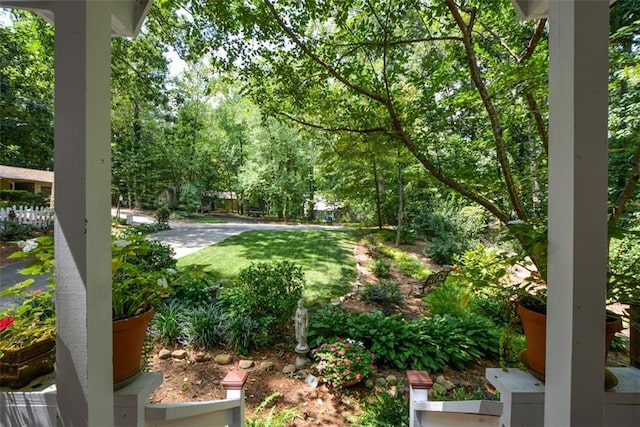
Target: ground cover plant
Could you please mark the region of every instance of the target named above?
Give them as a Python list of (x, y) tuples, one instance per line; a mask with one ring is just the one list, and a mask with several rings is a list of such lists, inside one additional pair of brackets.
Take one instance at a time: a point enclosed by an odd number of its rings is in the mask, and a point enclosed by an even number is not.
[(297, 230), (295, 231), (249, 231), (241, 234), (182, 258), (178, 262), (178, 266), (193, 264), (203, 264), (226, 286), (230, 285), (231, 280), (238, 275), (241, 270), (256, 262), (289, 261), (301, 267), (307, 284), (302, 295), (308, 303), (324, 301), (341, 296), (348, 292), (355, 277), (355, 267), (352, 252), (358, 233), (354, 231)]

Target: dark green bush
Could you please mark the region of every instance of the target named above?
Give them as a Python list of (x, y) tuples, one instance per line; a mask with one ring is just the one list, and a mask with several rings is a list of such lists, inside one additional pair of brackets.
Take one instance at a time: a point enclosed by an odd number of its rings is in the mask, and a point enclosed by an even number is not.
[(34, 229), (29, 225), (25, 224), (21, 224), (13, 221), (3, 221), (0, 225), (0, 240), (5, 241), (12, 241), (25, 240), (31, 238), (33, 234)]
[[(174, 257), (175, 252), (170, 245), (154, 240), (145, 240), (146, 252), (135, 257), (128, 257), (126, 261), (136, 266), (143, 272), (155, 272), (164, 270), (170, 268), (175, 269), (177, 261)], [(135, 237), (135, 239), (140, 239), (140, 237)]]
[(32, 206), (49, 206), (49, 203), (41, 193), (35, 194), (28, 191), (22, 190), (0, 190), (0, 200), (9, 202), (12, 205), (21, 206), (19, 205)]
[(169, 217), (170, 219), (171, 212), (168, 206), (166, 205), (161, 205), (155, 212), (155, 216), (156, 224), (167, 224), (168, 226)]
[(376, 284), (369, 284), (359, 291), (358, 296), (360, 300), (368, 304), (380, 305), (385, 313), (390, 313), (394, 306), (399, 306), (404, 300), (404, 296), (400, 290), (396, 282), (387, 280)]
[[(304, 276), (300, 267), (288, 261), (252, 264), (241, 271), (234, 287), (220, 294), (220, 301), (227, 311), (230, 318), (241, 318), (257, 322), (260, 326), (259, 330), (265, 329), (268, 333), (268, 338), (273, 338), (279, 329), (283, 328), (295, 312), (298, 300), (302, 297), (302, 290), (304, 286)], [(241, 330), (257, 330), (252, 326), (243, 325)], [(263, 339), (254, 339), (257, 344), (261, 343)]]
[(463, 244), (452, 234), (446, 234), (435, 237), (432, 241), (431, 245), (426, 254), (426, 255), (439, 264), (452, 264), (455, 256), (461, 254), (464, 250)]

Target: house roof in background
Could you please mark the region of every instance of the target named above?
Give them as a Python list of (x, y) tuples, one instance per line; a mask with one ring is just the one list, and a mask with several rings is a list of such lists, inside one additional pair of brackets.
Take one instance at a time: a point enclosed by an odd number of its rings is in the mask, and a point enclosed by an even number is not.
[(13, 167), (0, 165), (0, 179), (4, 179), (39, 182), (49, 183), (53, 183), (54, 179), (54, 172), (32, 169)]

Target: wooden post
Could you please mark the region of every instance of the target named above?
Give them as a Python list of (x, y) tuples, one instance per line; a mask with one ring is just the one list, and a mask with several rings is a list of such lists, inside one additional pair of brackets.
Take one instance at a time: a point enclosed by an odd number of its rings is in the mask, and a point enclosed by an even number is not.
[(239, 407), (234, 409), (234, 417), (232, 427), (243, 427), (245, 424), (244, 384), (248, 378), (249, 373), (246, 371), (230, 371), (224, 378), (222, 383), (223, 387), (227, 392), (227, 399), (239, 399), (240, 403)]

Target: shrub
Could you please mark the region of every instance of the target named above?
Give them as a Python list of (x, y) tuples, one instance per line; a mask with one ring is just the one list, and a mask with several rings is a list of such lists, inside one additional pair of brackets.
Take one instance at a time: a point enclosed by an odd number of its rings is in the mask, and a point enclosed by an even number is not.
[(363, 415), (359, 422), (359, 426), (364, 427), (407, 427), (409, 424), (409, 403), (404, 399), (400, 393), (393, 395), (385, 391), (375, 394), (375, 400), (365, 403), (363, 407)]
[(170, 245), (154, 240), (144, 240), (144, 248), (137, 252), (135, 257), (126, 257), (125, 261), (135, 266), (142, 272), (155, 272), (167, 269), (176, 269), (177, 260), (174, 258), (175, 252)]
[(0, 190), (0, 200), (7, 201), (12, 205), (44, 206), (49, 206), (49, 203), (41, 193), (35, 194), (28, 191), (22, 190)]
[(404, 297), (395, 281), (383, 281), (378, 284), (367, 284), (358, 294), (360, 300), (366, 303), (380, 305), (383, 309), (384, 312), (390, 312), (394, 306), (400, 305), (404, 301)]
[(300, 267), (288, 261), (252, 264), (240, 272), (235, 286), (220, 296), (221, 303), (237, 316), (257, 321), (267, 329), (272, 332), (281, 327), (287, 322), (296, 310), (297, 302), (302, 296), (302, 291), (304, 284), (304, 276)]
[(33, 234), (33, 228), (26, 224), (22, 224), (12, 221), (3, 221), (0, 225), (0, 240), (5, 241), (9, 241), (26, 240), (30, 238)]
[(373, 272), (376, 277), (381, 278), (387, 277), (390, 271), (391, 267), (391, 262), (386, 259), (380, 259), (375, 261), (372, 267)]
[(171, 212), (168, 206), (166, 205), (161, 205), (155, 212), (155, 219), (157, 224), (168, 224)]
[(468, 305), (472, 295), (470, 291), (452, 282), (446, 282), (426, 295), (423, 300), (426, 306), (432, 315), (439, 315), (450, 314), (455, 316), (459, 316), (468, 311)]
[(457, 241), (456, 237), (452, 234), (448, 235), (441, 235), (434, 238), (426, 254), (426, 255), (439, 264), (449, 264), (453, 263), (455, 255), (457, 255), (463, 252), (463, 247), (461, 242)]

